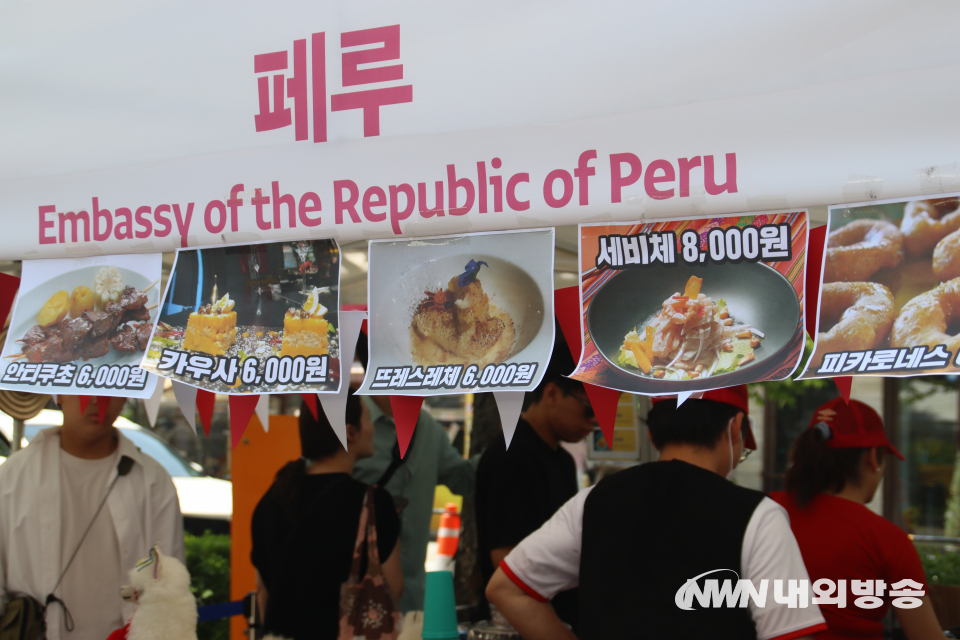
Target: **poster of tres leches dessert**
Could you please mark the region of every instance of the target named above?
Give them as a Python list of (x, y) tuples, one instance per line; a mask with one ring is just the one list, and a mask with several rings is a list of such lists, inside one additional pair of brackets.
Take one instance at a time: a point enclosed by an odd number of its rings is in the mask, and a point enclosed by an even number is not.
[(338, 326), (340, 250), (335, 240), (325, 239), (230, 246), (193, 250), (179, 250), (166, 289), (158, 320), (141, 366), (159, 375), (217, 393), (231, 394), (260, 393), (337, 393), (340, 383)]
[(626, 392), (653, 395), (694, 392), (752, 382), (784, 379), (793, 373), (803, 352), (805, 263), (808, 233), (807, 212), (802, 210), (710, 218), (611, 224), (582, 224), (579, 228), (580, 239), (582, 356), (573, 378)]
[(162, 256), (157, 254), (23, 261), (20, 287), (3, 348), (0, 388), (13, 390), (64, 395), (91, 395), (142, 398), (151, 396), (158, 381), (140, 366), (158, 311)]
[(554, 229), (377, 241), (370, 241), (368, 286), (370, 351), (369, 360), (361, 393), (373, 395), (444, 395), (474, 390), (493, 391), (529, 391), (536, 387), (550, 358), (554, 338), (553, 299)]
[(916, 198), (831, 206), (824, 256), (815, 349), (801, 378), (861, 375), (906, 376), (960, 372), (960, 198), (957, 193)]

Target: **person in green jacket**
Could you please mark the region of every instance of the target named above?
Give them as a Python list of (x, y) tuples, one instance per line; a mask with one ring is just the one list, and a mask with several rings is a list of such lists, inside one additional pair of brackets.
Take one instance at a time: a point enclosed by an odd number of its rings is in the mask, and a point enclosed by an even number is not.
[(426, 412), (421, 411), (415, 431), (405, 457), (399, 465), (393, 463), (399, 459), (396, 431), (388, 396), (364, 396), (374, 427), (374, 456), (357, 461), (352, 477), (367, 484), (380, 483), (388, 469), (393, 469), (389, 479), (381, 485), (396, 499), (408, 502), (401, 513), (400, 552), (405, 587), (399, 605), (402, 612), (424, 610), (425, 571), (424, 567), (436, 486), (440, 484), (446, 485), (454, 494), (469, 496), (474, 494), (476, 471), (480, 455), (467, 460), (451, 445), (443, 427)]

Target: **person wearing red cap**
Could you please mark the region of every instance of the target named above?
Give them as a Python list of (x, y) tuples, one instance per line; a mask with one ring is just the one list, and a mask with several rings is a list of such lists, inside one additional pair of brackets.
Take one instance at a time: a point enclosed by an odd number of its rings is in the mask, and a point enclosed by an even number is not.
[[(808, 427), (795, 441), (790, 454), (791, 465), (785, 475), (785, 492), (772, 492), (771, 497), (787, 509), (793, 529), (816, 592), (826, 595), (827, 583), (817, 587), (816, 580), (830, 580), (834, 586), (826, 602), (820, 605), (829, 629), (817, 639), (868, 638), (879, 640), (883, 637), (883, 619), (893, 600), (888, 591), (910, 590), (912, 586), (892, 586), (904, 580), (911, 580), (925, 592), (925, 575), (916, 549), (906, 534), (897, 526), (869, 510), (865, 505), (871, 501), (883, 476), (886, 452), (904, 460), (903, 456), (887, 438), (881, 418), (871, 407), (859, 401), (836, 398), (818, 408)], [(917, 608), (895, 608), (900, 625), (909, 640), (944, 637), (928, 598), (920, 596)]]
[[(781, 581), (781, 595), (788, 581), (809, 579), (785, 510), (760, 492), (737, 486), (725, 479), (754, 445), (749, 426), (747, 388), (741, 386), (709, 391), (678, 406), (675, 398), (655, 399), (647, 418), (651, 439), (661, 453), (658, 462), (636, 466), (607, 477), (567, 502), (545, 525), (525, 539), (503, 560), (487, 587), (487, 597), (527, 640), (608, 640), (613, 638), (771, 640), (800, 640), (827, 628), (817, 606), (802, 606), (799, 598), (774, 598), (774, 581)], [(554, 593), (575, 587), (580, 589), (580, 623), (576, 637), (560, 622), (547, 602)], [(766, 594), (765, 599), (721, 596), (746, 587), (738, 579), (749, 580)]]

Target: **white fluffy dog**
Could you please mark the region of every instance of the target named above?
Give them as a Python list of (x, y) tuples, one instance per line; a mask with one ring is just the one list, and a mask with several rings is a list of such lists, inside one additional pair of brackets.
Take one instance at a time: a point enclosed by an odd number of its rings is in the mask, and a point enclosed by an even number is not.
[(138, 607), (130, 621), (127, 636), (128, 640), (196, 640), (197, 610), (196, 601), (190, 590), (190, 577), (184, 565), (176, 557), (164, 556), (157, 545), (150, 550), (150, 555), (142, 560), (129, 572), (130, 584), (121, 587), (121, 595), (125, 601), (138, 603)]

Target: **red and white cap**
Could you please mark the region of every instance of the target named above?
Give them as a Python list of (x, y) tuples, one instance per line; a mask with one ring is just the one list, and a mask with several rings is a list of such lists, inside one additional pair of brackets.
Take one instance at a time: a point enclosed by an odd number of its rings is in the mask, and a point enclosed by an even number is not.
[[(743, 412), (745, 417), (749, 417), (749, 397), (746, 385), (738, 385), (730, 387), (714, 389), (706, 391), (697, 399), (714, 401), (731, 405)], [(758, 448), (756, 443), (749, 420), (744, 420), (742, 428), (744, 447), (754, 451)], [(651, 397), (653, 405), (663, 400), (675, 399), (676, 396)]]
[(880, 416), (868, 405), (856, 400), (845, 401), (841, 396), (823, 404), (816, 410), (808, 428), (819, 429), (825, 438), (828, 448), (851, 448), (884, 447), (901, 460), (905, 457), (891, 444), (887, 436)]

